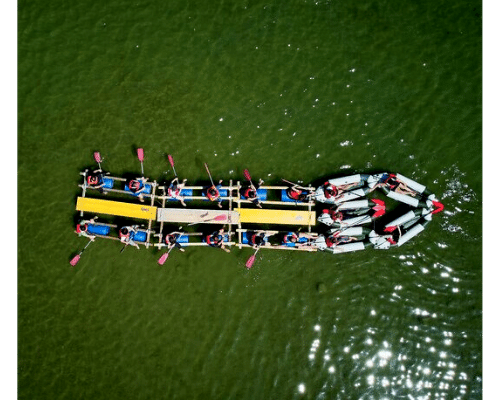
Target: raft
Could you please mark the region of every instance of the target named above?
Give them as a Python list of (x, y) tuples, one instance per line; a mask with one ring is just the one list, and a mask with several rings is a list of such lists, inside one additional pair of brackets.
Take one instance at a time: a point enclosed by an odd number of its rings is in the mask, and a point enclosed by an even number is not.
[[(219, 201), (209, 201), (206, 191), (212, 185), (184, 186), (180, 193), (183, 200), (190, 201), (189, 206), (183, 207), (168, 203), (180, 201), (168, 195), (168, 183), (161, 185), (148, 178), (143, 193), (143, 203), (138, 204), (138, 199), (124, 200), (118, 196), (122, 193), (138, 196), (125, 185), (124, 190), (114, 189), (116, 182), (126, 182), (126, 178), (109, 176), (103, 178), (104, 185), (98, 190), (86, 184), (87, 169), (83, 174), (82, 195), (77, 198), (76, 209), (82, 218), (98, 215), (125, 218), (131, 226), (141, 220), (147, 223), (147, 229), (139, 229), (131, 239), (146, 247), (155, 246), (159, 249), (167, 246), (162, 240), (172, 227), (176, 230), (194, 226), (195, 232), (179, 234), (176, 242), (184, 246), (208, 245), (206, 239), (209, 234), (203, 227), (213, 225), (224, 228), (224, 242), (227, 246), (250, 247), (249, 236), (252, 232), (263, 231), (265, 235), (262, 249), (314, 251), (336, 254), (401, 247), (425, 231), (435, 215), (443, 210), (444, 206), (426, 186), (398, 173), (353, 174), (345, 176), (338, 176), (325, 180), (318, 186), (297, 186), (312, 194), (311, 198), (301, 201), (290, 198), (287, 193), (291, 186), (262, 186), (257, 189), (258, 205), (242, 195), (244, 184), (230, 180), (228, 185), (217, 185), (220, 197)], [(103, 223), (96, 224), (88, 223), (87, 234), (101, 238), (118, 240), (116, 225)], [(384, 196), (402, 205), (396, 210), (387, 210)], [(222, 200), (225, 206), (221, 209), (217, 209), (216, 203)], [(290, 241), (290, 237), (297, 237), (295, 242)], [(92, 198), (86, 195), (92, 190)]]

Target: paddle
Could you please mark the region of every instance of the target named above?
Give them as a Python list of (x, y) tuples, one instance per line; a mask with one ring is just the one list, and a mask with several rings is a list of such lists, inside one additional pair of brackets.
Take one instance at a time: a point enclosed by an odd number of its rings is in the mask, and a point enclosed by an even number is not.
[(249, 269), (252, 267), (255, 260), (256, 255), (257, 253), (260, 249), (260, 247), (258, 247), (258, 248), (252, 256), (247, 260), (246, 264), (246, 268)]
[(204, 164), (207, 172), (209, 176), (210, 180), (212, 184), (212, 186), (216, 187), (215, 186), (215, 184), (214, 183), (208, 167), (207, 163)]
[(174, 162), (172, 155), (169, 154), (168, 157), (168, 159), (173, 169), (175, 177), (176, 176), (177, 176), (175, 169)]
[(244, 169), (243, 173), (245, 178), (249, 181), (252, 186), (254, 186), (251, 180), (251, 177), (249, 172), (248, 169)]
[(170, 251), (175, 247), (171, 247), (168, 251), (169, 252), (164, 253), (160, 258), (158, 261), (159, 266), (160, 265), (163, 265), (167, 259), (169, 255)]
[(188, 224), (187, 226), (190, 226), (195, 224), (202, 223), (214, 220), (215, 221), (225, 221), (227, 218), (228, 217), (224, 214), (223, 214), (216, 216), (216, 217), (201, 221)]
[(92, 242), (92, 240), (90, 240), (87, 244), (80, 252), (80, 253), (75, 256), (70, 262), (71, 265), (74, 266), (77, 264), (81, 256), (84, 251)]
[(297, 186), (298, 188), (306, 190), (310, 190), (310, 188), (306, 188), (302, 186), (300, 186), (294, 183), (289, 181), (282, 178), (282, 181), (286, 182), (293, 185), (293, 186)]
[(143, 161), (144, 159), (144, 150), (142, 148), (138, 148), (137, 150), (137, 154), (138, 158), (141, 163), (141, 168), (142, 176), (144, 177)]
[(102, 159), (100, 153), (98, 152), (94, 152), (94, 158), (97, 163), (98, 163), (99, 169), (102, 169), (101, 166)]

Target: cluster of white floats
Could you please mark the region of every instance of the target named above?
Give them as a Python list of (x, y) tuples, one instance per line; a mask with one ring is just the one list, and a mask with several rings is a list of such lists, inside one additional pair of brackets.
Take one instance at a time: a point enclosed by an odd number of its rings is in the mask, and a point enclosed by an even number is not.
[[(331, 207), (321, 211), (317, 221), (330, 227), (325, 234), (319, 234), (312, 244), (319, 250), (334, 253), (342, 253), (363, 250), (367, 248), (386, 249), (396, 246), (401, 246), (423, 231), (436, 213), (442, 211), (444, 207), (426, 187), (400, 174), (382, 173), (372, 175), (360, 174), (331, 179), (316, 189), (314, 196), (316, 201)], [(372, 223), (377, 218), (385, 214), (385, 203), (377, 198), (369, 199), (368, 195), (377, 189), (383, 192), (387, 197), (410, 207), (406, 213), (380, 227), (376, 227)]]

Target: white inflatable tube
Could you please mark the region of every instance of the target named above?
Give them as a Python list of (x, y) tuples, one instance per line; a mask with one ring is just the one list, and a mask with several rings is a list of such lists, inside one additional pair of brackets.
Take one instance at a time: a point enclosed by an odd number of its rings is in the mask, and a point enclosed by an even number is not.
[(354, 243), (350, 243), (336, 246), (332, 249), (334, 254), (350, 252), (362, 250), (366, 249), (365, 248), (365, 244), (362, 242), (352, 242)]
[(365, 196), (365, 191), (361, 188), (350, 191), (343, 192), (343, 193), (336, 197), (335, 196), (334, 203), (338, 204), (349, 201), (359, 199)]
[(420, 216), (421, 212), (418, 213), (418, 216), (413, 210), (408, 212), (402, 216), (385, 225), (385, 229), (386, 228), (390, 226), (397, 226), (405, 223), (416, 217)]
[(372, 219), (369, 215), (363, 215), (351, 218), (350, 218), (343, 220), (340, 222), (341, 228), (353, 227), (353, 226), (365, 224), (369, 223), (373, 220)]
[(330, 230), (330, 234), (334, 234), (339, 233), (339, 235), (346, 236), (359, 236), (363, 235), (363, 230), (364, 228), (360, 226), (355, 226), (357, 227), (351, 227), (344, 229), (339, 228)]
[(407, 232), (399, 238), (397, 245), (399, 247), (414, 237), (425, 229), (421, 224), (418, 224), (412, 228)]
[(409, 205), (413, 207), (417, 208), (419, 204), (419, 199), (414, 198), (408, 195), (403, 195), (405, 194), (398, 193), (391, 191), (390, 190), (387, 194), (388, 197), (401, 202)]
[(398, 173), (396, 175), (397, 179), (398, 179), (405, 183), (412, 189), (420, 193), (422, 193), (425, 191), (426, 187), (423, 185), (414, 181), (413, 180), (402, 175)]
[(369, 201), (366, 199), (363, 200), (351, 201), (342, 203), (338, 206), (337, 210), (346, 210), (364, 208), (370, 208)]
[(355, 175), (344, 177), (329, 179), (328, 182), (333, 185), (338, 186), (355, 183), (359, 183), (362, 181), (362, 177), (360, 174), (356, 174), (358, 175)]

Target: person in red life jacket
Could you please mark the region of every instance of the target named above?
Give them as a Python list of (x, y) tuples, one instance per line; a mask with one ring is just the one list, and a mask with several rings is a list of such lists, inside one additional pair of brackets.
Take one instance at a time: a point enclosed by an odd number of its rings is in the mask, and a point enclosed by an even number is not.
[(108, 194), (106, 193), (108, 192), (104, 191), (103, 186), (105, 185), (104, 178), (105, 174), (106, 175), (110, 173), (105, 173), (100, 169), (98, 169), (91, 172), (87, 173), (86, 178), (86, 185), (92, 188), (97, 190), (101, 193)]
[(392, 245), (397, 245), (399, 239), (402, 235), (401, 227), (398, 224), (397, 229), (392, 230), (392, 232), (388, 235), (384, 235), (384, 236), (388, 242)]
[(143, 192), (147, 189), (145, 184), (147, 180), (147, 178), (138, 178), (136, 179), (129, 179), (126, 183), (126, 184), (128, 188), (132, 193), (136, 194), (140, 201), (144, 202)]
[(407, 184), (402, 181), (398, 179), (396, 175), (391, 173), (392, 174), (384, 174), (379, 182), (374, 187), (374, 189), (378, 187), (384, 187), (391, 191), (402, 194), (407, 195), (414, 197), (418, 195), (418, 193), (410, 188), (409, 188)]
[(167, 190), (168, 196), (174, 199), (179, 200), (184, 207), (186, 207), (186, 203), (184, 202), (184, 198), (181, 194), (181, 192), (184, 187), (187, 180), (188, 179), (184, 179), (180, 184), (178, 177), (175, 177), (171, 182)]
[(93, 241), (95, 240), (96, 236), (88, 233), (88, 225), (91, 224), (95, 223), (95, 221), (98, 217), (96, 215), (95, 217), (89, 220), (82, 220), (77, 224), (75, 232), (76, 233), (80, 236), (86, 237)]
[(288, 188), (286, 192), (288, 197), (294, 200), (304, 202), (309, 200), (313, 195), (310, 190), (305, 190), (301, 187), (297, 185), (294, 185), (289, 188)]
[(323, 188), (324, 194), (327, 199), (333, 198), (337, 198), (339, 199), (343, 197), (343, 193), (356, 186), (358, 186), (358, 183), (354, 183), (341, 185), (336, 186), (327, 181), (323, 184)]
[(138, 230), (138, 225), (133, 225), (135, 226), (126, 226), (122, 227), (119, 231), (119, 237), (121, 242), (125, 244), (125, 246), (131, 245), (137, 248), (138, 249), (140, 249), (139, 245), (133, 240), (133, 237)]
[(338, 211), (337, 212), (335, 208), (331, 209), (326, 209), (322, 210), (322, 214), (318, 217), (318, 221), (323, 223), (329, 226), (335, 225), (337, 226), (341, 226), (344, 218), (344, 214), (342, 212)]
[(245, 199), (250, 201), (254, 204), (259, 208), (263, 208), (262, 207), (261, 203), (258, 197), (257, 190), (264, 181), (260, 179), (257, 186), (255, 186), (251, 183), (247, 186), (245, 186), (240, 189), (240, 193)]
[(173, 232), (166, 235), (165, 234), (164, 242), (169, 250), (175, 246), (176, 247), (182, 252), (186, 251), (182, 248), (182, 247), (177, 241), (181, 234), (180, 232)]
[(206, 193), (206, 197), (211, 201), (215, 201), (219, 202), (217, 204), (219, 208), (222, 208), (222, 198), (220, 195), (219, 191), (221, 187), (223, 180), (220, 180), (218, 185), (216, 187), (215, 185), (208, 188)]
[(230, 252), (230, 250), (224, 246), (224, 229), (222, 228), (218, 231), (216, 231), (209, 235), (207, 235), (205, 239), (207, 244), (212, 247), (220, 248), (226, 252)]

